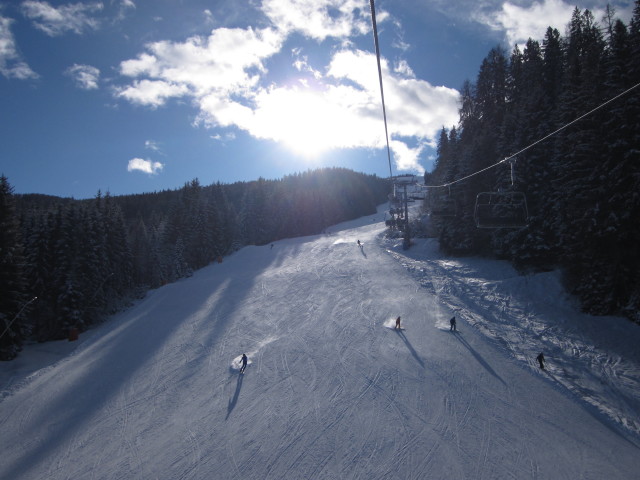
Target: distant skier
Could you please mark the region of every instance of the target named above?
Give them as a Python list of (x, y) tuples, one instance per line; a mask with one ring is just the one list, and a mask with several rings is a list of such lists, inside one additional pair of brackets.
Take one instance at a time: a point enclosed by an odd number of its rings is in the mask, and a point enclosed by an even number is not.
[(536, 359), (539, 363), (540, 368), (544, 370), (545, 369), (544, 365), (545, 359), (543, 353), (541, 352), (536, 358)]
[(395, 325), (395, 329), (401, 329), (401, 316), (397, 317)]
[(241, 361), (242, 364), (240, 369), (240, 373), (243, 374), (246, 368), (247, 364), (247, 359), (248, 361), (246, 354), (243, 353)]
[(359, 239), (357, 241), (357, 245), (360, 247), (362, 247), (362, 245)]
[(456, 320), (455, 316), (450, 319), (450, 331), (457, 331)]

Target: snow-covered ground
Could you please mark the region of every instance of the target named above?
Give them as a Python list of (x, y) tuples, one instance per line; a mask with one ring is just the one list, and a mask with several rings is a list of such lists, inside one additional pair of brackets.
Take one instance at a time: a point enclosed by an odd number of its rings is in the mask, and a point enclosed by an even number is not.
[[(432, 240), (418, 240), (410, 250), (402, 250), (399, 241), (385, 239), (382, 213), (331, 228), (326, 235), (279, 241), (272, 247), (248, 247), (182, 281), (151, 292), (141, 302), (75, 341), (28, 346), (16, 361), (0, 364), (0, 478), (13, 479), (443, 479), (636, 479), (640, 470), (640, 328), (620, 318), (591, 317), (580, 313), (562, 291), (556, 272), (519, 277), (507, 263), (475, 258), (445, 259)], [(245, 375), (238, 375), (239, 357), (245, 351), (250, 361)], [(541, 350), (546, 355), (548, 371), (540, 371), (534, 359)], [(456, 314), (459, 333), (450, 333), (448, 320)], [(394, 330), (395, 317), (401, 316), (403, 330)]]

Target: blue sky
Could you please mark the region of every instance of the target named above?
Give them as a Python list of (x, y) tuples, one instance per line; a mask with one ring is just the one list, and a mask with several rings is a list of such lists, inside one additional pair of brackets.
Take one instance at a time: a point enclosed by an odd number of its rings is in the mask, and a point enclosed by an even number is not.
[[(119, 195), (177, 188), (196, 177), (203, 184), (273, 178), (324, 166), (344, 167), (385, 177), (389, 174), (369, 4), (367, 0), (99, 0), (80, 1), (0, 0), (0, 170), (18, 193), (37, 193), (89, 199), (99, 191)], [(464, 80), (475, 80), (481, 62), (493, 46), (503, 45), (507, 52), (530, 37), (541, 40), (548, 25), (559, 29), (562, 34), (575, 6), (591, 9), (600, 21), (605, 3), (587, 0), (567, 4), (561, 0), (522, 1), (464, 0), (377, 0), (376, 7), (393, 174), (422, 173), (432, 167), (439, 128), (456, 124), (459, 92)], [(629, 22), (633, 1), (611, 2), (620, 18)]]

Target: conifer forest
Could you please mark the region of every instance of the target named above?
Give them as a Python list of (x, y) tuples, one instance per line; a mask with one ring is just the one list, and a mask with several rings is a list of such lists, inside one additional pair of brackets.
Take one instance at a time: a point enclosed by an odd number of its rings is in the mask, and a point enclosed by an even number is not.
[[(640, 323), (640, 0), (636, 0), (630, 24), (614, 19), (614, 13), (598, 21), (590, 11), (576, 8), (564, 34), (549, 26), (543, 41), (530, 40), (523, 46), (516, 45), (509, 54), (501, 46), (491, 50), (481, 64), (477, 78), (462, 85), (458, 125), (443, 127), (438, 140), (438, 154), (433, 171), (424, 174), (428, 194), (423, 205), (443, 251), (451, 255), (485, 255), (509, 260), (522, 272), (561, 269), (567, 290), (578, 299), (583, 310), (596, 315), (623, 315)], [(265, 245), (282, 238), (316, 234), (332, 224), (374, 213), (391, 191), (390, 180), (333, 167), (296, 174), (280, 179), (203, 186), (195, 179), (177, 190), (115, 197), (98, 192), (94, 199), (77, 200), (34, 194), (15, 194), (9, 178), (0, 177), (0, 360), (14, 359), (25, 341), (43, 341), (66, 338), (71, 330), (83, 331), (151, 289), (184, 277), (248, 245)], [(483, 192), (505, 192), (513, 198), (526, 199), (527, 222), (517, 228), (478, 228), (476, 203)], [(420, 235), (419, 224), (410, 230)]]
[(288, 176), (280, 180), (260, 180), (223, 185), (201, 186), (198, 180), (191, 181), (178, 190), (115, 197), (98, 193), (94, 199), (77, 200), (39, 195), (16, 195), (6, 176), (0, 177), (0, 325), (5, 333), (0, 340), (0, 354), (4, 360), (14, 358), (25, 340), (45, 341), (66, 338), (70, 331), (81, 332), (147, 291), (190, 275), (194, 271), (212, 263), (224, 261), (224, 257), (246, 245), (264, 245), (279, 239), (321, 233), (327, 226), (377, 212), (375, 207), (385, 201), (389, 192), (389, 180), (335, 168), (312, 171)]
[[(492, 49), (482, 63), (475, 82), (466, 82), (463, 87), (458, 126), (442, 129), (439, 139), (437, 163), (432, 173), (425, 174), (425, 185), (449, 185), (428, 190), (432, 208), (441, 209), (437, 222), (440, 247), (450, 254), (482, 254), (507, 259), (524, 272), (561, 268), (567, 289), (578, 298), (584, 311), (598, 315), (619, 314), (640, 322), (640, 63), (640, 2), (636, 1), (633, 17), (629, 25), (609, 17), (598, 23), (590, 11), (575, 9), (565, 36), (550, 27), (541, 43), (530, 39), (523, 48), (515, 46), (509, 55), (500, 48)], [(528, 222), (523, 228), (477, 228), (476, 207), (480, 192), (504, 192), (503, 198), (527, 200)], [(508, 162), (499, 162), (514, 155)]]

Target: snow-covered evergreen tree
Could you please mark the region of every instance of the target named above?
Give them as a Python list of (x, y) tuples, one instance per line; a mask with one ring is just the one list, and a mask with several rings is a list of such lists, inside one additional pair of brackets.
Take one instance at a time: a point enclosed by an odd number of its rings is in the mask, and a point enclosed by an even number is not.
[(0, 314), (0, 360), (8, 360), (14, 358), (20, 349), (24, 338), (23, 321), (23, 307), (26, 302), (25, 289), (25, 282), (23, 269), (24, 261), (18, 219), (16, 213), (13, 195), (13, 190), (7, 179), (3, 174), (0, 178)]

